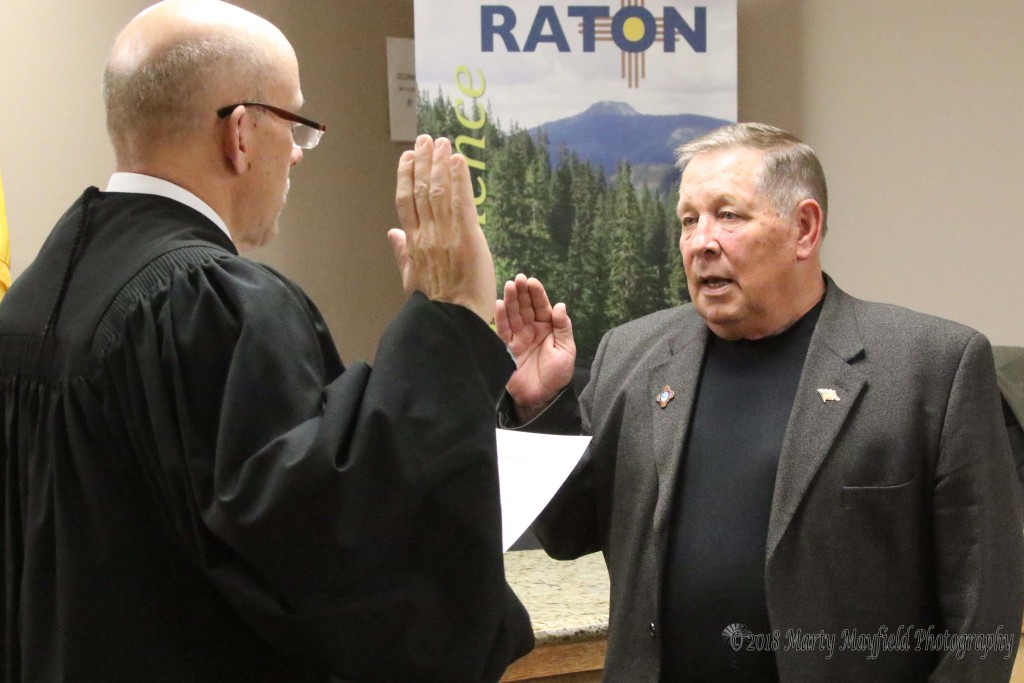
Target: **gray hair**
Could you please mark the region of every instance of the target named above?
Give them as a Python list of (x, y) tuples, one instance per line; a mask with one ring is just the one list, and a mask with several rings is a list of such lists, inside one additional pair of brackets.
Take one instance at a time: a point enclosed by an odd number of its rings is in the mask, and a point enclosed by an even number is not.
[[(135, 131), (143, 131), (147, 136), (173, 140), (196, 129), (215, 112), (202, 110), (213, 88), (224, 88), (224, 76), (231, 78), (231, 92), (238, 92), (241, 99), (261, 100), (261, 84), (274, 67), (265, 50), (253, 41), (225, 32), (185, 38), (155, 51), (136, 64), (118, 65), (113, 58), (107, 63), (103, 79), (103, 94), (106, 110), (108, 132), (116, 150), (125, 144), (125, 135)], [(222, 105), (232, 104), (226, 100)]]
[(769, 199), (780, 214), (788, 214), (802, 200), (812, 198), (820, 205), (823, 217), (822, 235), (827, 231), (828, 194), (824, 172), (819, 160), (811, 147), (792, 134), (770, 125), (758, 123), (736, 123), (713, 130), (680, 146), (676, 152), (678, 169), (682, 172), (694, 157), (703, 153), (743, 147), (767, 151), (757, 185), (759, 191)]

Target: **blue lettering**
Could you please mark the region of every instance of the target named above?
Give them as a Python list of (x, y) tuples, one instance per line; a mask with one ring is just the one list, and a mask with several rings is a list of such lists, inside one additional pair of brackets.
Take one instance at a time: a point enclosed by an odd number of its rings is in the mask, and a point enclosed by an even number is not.
[(663, 15), (664, 25), (664, 38), (665, 52), (675, 52), (676, 32), (680, 34), (695, 52), (702, 53), (707, 51), (706, 7), (696, 7), (693, 28), (679, 15), (678, 11), (671, 7), (665, 7)]
[(567, 14), (571, 17), (582, 17), (583, 48), (583, 52), (595, 52), (595, 35), (596, 19), (607, 17), (611, 14), (608, 7), (569, 6)]
[[(507, 52), (519, 52), (518, 43), (512, 33), (516, 23), (516, 16), (514, 10), (510, 7), (494, 5), (482, 5), (481, 10), (481, 46), (482, 52), (493, 52), (494, 38), (495, 34), (499, 35), (503, 41)], [(496, 26), (495, 19), (500, 16), (504, 21)]]
[[(553, 6), (548, 5), (539, 7), (529, 35), (524, 46), (524, 52), (534, 52), (538, 43), (543, 42), (555, 43), (559, 52), (569, 52), (570, 48), (559, 22)], [(550, 25), (550, 34), (543, 33), (545, 25)]]
[[(613, 17), (612, 30), (612, 37), (617, 46), (623, 51), (636, 53), (645, 51), (656, 41), (657, 27), (654, 16), (642, 6), (628, 6), (623, 8)], [(643, 24), (643, 35), (638, 41), (631, 41), (624, 34), (624, 24), (631, 19), (639, 19)]]
[[(598, 20), (611, 17), (611, 37), (617, 48), (625, 52), (638, 53), (648, 50), (658, 40), (659, 20), (663, 25), (663, 52), (675, 52), (679, 36), (697, 53), (707, 52), (707, 7), (695, 6), (692, 24), (682, 17), (677, 9), (667, 6), (663, 7), (663, 15), (660, 19), (644, 6), (636, 5), (623, 6), (612, 15), (609, 6), (570, 5), (566, 9), (568, 17), (580, 19), (580, 33), (582, 37), (582, 52), (596, 52)], [(570, 52), (571, 48), (553, 5), (543, 5), (538, 8), (522, 50), (513, 32), (517, 24), (516, 12), (512, 7), (504, 5), (481, 5), (481, 48), (483, 52), (494, 52), (495, 38), (500, 38), (506, 52), (535, 52), (540, 43), (552, 43), (559, 52)]]

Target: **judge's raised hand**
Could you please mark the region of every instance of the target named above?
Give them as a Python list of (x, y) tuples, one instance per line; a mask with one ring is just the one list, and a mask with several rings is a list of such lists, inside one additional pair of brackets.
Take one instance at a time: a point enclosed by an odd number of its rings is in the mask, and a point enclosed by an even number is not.
[(515, 403), (517, 415), (521, 422), (527, 422), (541, 412), (572, 381), (576, 350), (570, 320), (563, 302), (552, 307), (542, 282), (519, 273), (514, 280), (504, 283), (503, 299), (496, 302), (496, 325), (498, 333), (516, 359), (518, 368), (505, 387)]
[(426, 134), (417, 138), (414, 150), (403, 153), (398, 164), (396, 194), (396, 203), (401, 229), (391, 229), (388, 234), (401, 274), (406, 294), (418, 289), (430, 299), (464, 305), (490, 324), (494, 316), (494, 294), (496, 287), (493, 260), (477, 217), (467, 160), (460, 155), (452, 155), (450, 142), (442, 137), (435, 141)]

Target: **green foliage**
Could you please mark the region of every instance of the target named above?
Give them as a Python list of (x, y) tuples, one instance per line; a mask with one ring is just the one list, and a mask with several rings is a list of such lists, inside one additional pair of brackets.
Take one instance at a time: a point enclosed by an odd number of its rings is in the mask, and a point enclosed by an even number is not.
[(610, 237), (610, 257), (608, 306), (610, 321), (613, 326), (629, 321), (657, 309), (663, 302), (657, 290), (657, 271), (659, 259), (653, 265), (648, 259), (649, 226), (645, 224), (644, 218), (632, 179), (629, 165), (624, 163), (619, 166), (610, 200), (610, 210), (606, 216), (607, 227)]
[[(470, 159), (476, 195), (484, 198), (478, 209), (495, 262), (500, 294), (503, 282), (521, 272), (541, 279), (553, 301), (565, 301), (572, 319), (580, 362), (590, 363), (602, 335), (612, 327), (660, 309), (687, 301), (685, 278), (678, 249), (679, 227), (674, 215), (674, 199), (645, 185), (638, 190), (629, 164), (622, 164), (612, 179), (605, 178), (603, 170), (562, 149), (558, 168), (552, 168), (547, 139), (542, 135), (537, 139), (513, 124), (509, 132), (502, 132), (488, 105), (483, 111), (478, 100), (463, 103), (458, 113), (452, 101), (439, 92), (435, 99), (422, 91), (418, 113), (418, 130), (451, 139), (455, 148)], [(459, 121), (459, 112), (465, 120), (479, 122), (482, 114), (486, 121), (473, 131)]]

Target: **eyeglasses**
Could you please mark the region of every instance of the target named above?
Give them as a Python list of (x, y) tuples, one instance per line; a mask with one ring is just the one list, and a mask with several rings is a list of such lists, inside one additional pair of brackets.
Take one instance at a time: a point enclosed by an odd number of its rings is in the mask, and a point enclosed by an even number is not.
[(305, 118), (281, 108), (258, 102), (242, 102), (221, 107), (216, 113), (219, 118), (227, 118), (237, 106), (253, 106), (262, 108), (285, 120), (292, 122), (292, 133), (294, 145), (303, 149), (312, 149), (316, 147), (326, 130), (326, 125)]

